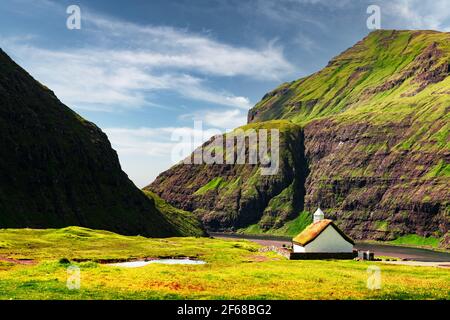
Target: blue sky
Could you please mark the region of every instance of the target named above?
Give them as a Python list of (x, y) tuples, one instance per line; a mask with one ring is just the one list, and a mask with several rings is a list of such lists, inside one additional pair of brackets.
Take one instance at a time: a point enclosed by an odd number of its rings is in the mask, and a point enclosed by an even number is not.
[[(157, 174), (171, 166), (175, 160), (172, 151), (176, 142), (170, 140), (173, 133), (189, 133), (204, 141), (212, 131), (205, 133), (194, 127), (194, 120), (202, 121), (203, 129), (215, 129), (222, 132), (245, 123), (247, 111), (267, 92), (286, 81), (291, 81), (320, 70), (330, 59), (358, 41), (370, 32), (366, 26), (367, 8), (371, 3), (381, 7), (381, 25), (383, 29), (430, 29), (450, 31), (450, 0), (421, 1), (417, 0), (372, 1), (278, 0), (240, 0), (116, 1), (98, 0), (94, 1), (2, 0), (0, 4), (0, 47), (38, 80), (52, 89), (63, 102), (106, 132), (118, 154), (123, 168), (138, 187), (151, 183)], [(66, 7), (77, 4), (81, 9), (82, 30), (68, 30)]]

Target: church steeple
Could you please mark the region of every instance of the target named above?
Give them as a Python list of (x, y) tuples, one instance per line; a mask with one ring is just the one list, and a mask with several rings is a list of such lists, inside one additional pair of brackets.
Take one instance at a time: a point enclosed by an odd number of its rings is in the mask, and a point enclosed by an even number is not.
[(324, 219), (324, 214), (323, 212), (319, 207), (314, 214), (313, 217), (313, 223), (315, 223)]

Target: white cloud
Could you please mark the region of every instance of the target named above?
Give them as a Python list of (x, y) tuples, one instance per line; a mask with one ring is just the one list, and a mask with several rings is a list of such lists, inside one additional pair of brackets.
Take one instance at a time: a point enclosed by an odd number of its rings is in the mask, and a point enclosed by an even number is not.
[(243, 110), (235, 109), (230, 110), (220, 111), (208, 110), (204, 110), (194, 113), (189, 114), (185, 114), (180, 117), (183, 119), (191, 119), (195, 121), (202, 121), (206, 125), (214, 128), (225, 129), (224, 131), (229, 131), (235, 128), (246, 124), (247, 120), (247, 114)]
[(103, 129), (120, 158), (124, 170), (136, 184), (137, 186), (142, 187), (150, 183), (161, 172), (169, 168), (189, 155), (199, 146), (213, 136), (221, 132), (220, 130), (204, 129), (200, 126), (194, 126), (193, 128), (187, 127), (170, 127), (150, 128), (146, 127), (136, 128), (107, 128)]
[(325, 23), (314, 15), (305, 11), (305, 8), (319, 8), (321, 10), (337, 11), (336, 10), (348, 7), (348, 5), (354, 5), (351, 0), (336, 0), (332, 1), (328, 0), (280, 0), (276, 1), (270, 0), (257, 0), (248, 2), (245, 8), (250, 14), (256, 13), (277, 23), (282, 24), (295, 25), (296, 29), (293, 31), (300, 29), (303, 24), (309, 24), (315, 27), (322, 32), (331, 32)]
[(152, 93), (163, 90), (174, 92), (186, 98), (208, 102), (213, 104), (247, 109), (251, 107), (251, 103), (248, 98), (234, 95), (224, 91), (218, 91), (208, 88), (206, 80), (183, 73), (153, 70), (140, 65), (142, 63), (124, 63), (119, 52), (91, 49), (80, 49), (69, 51), (63, 51), (49, 50), (25, 45), (12, 41), (2, 40), (2, 46), (19, 58), (22, 65), (34, 76), (40, 81), (54, 90), (60, 99), (71, 107), (99, 111), (114, 111), (122, 109), (136, 108), (153, 104), (148, 98)]
[(415, 0), (407, 0), (387, 1), (385, 0), (380, 2), (382, 10), (382, 15), (386, 14), (391, 25), (397, 28), (420, 29), (427, 29), (445, 31), (450, 31), (450, 1), (446, 0), (435, 0), (431, 1)]
[(192, 70), (206, 75), (229, 76), (245, 76), (260, 79), (278, 80), (285, 75), (292, 72), (294, 68), (284, 57), (282, 48), (274, 46), (273, 42), (267, 43), (265, 47), (255, 48), (249, 48), (222, 43), (205, 35), (191, 33), (186, 30), (169, 27), (151, 26), (144, 26), (87, 13), (83, 16), (84, 20), (102, 31), (103, 36), (108, 35), (108, 40), (119, 38), (125, 44), (137, 47), (138, 50), (120, 51), (113, 57), (126, 62), (132, 62), (149, 67), (159, 67)]
[(293, 24), (306, 23), (317, 26), (321, 31), (332, 32), (325, 22), (315, 19), (314, 15), (305, 13), (304, 8), (313, 8), (318, 11), (354, 10), (358, 10), (363, 17), (366, 13), (365, 10), (359, 10), (370, 5), (375, 4), (380, 6), (382, 10), (382, 14), (383, 28), (396, 29), (426, 29), (444, 31), (450, 31), (450, 1), (446, 0), (367, 0), (356, 1), (346, 0), (338, 0), (334, 1), (324, 0), (281, 0), (277, 1), (265, 0), (256, 0), (245, 8), (250, 12), (255, 12), (279, 23), (286, 24)]
[(146, 127), (134, 128), (105, 128), (103, 130), (108, 136), (115, 150), (121, 155), (144, 155), (156, 157), (166, 157), (171, 156), (174, 148), (181, 145), (186, 152), (179, 155), (179, 157), (172, 159), (171, 164), (174, 164), (181, 160), (195, 150), (195, 149), (214, 135), (223, 132), (219, 129), (203, 128), (202, 123), (198, 123), (193, 127), (168, 127), (150, 128)]
[[(0, 39), (0, 45), (16, 58), (33, 76), (53, 90), (63, 102), (79, 110), (113, 111), (152, 105), (151, 96), (153, 92), (164, 91), (173, 92), (185, 98), (228, 107), (248, 109), (252, 104), (247, 97), (237, 96), (232, 93), (211, 88), (210, 77), (234, 77), (238, 76), (256, 79), (278, 79), (294, 71), (293, 67), (284, 57), (282, 48), (270, 43), (260, 48), (249, 48), (231, 45), (216, 40), (206, 35), (192, 33), (187, 30), (158, 26), (144, 26), (91, 13), (87, 8), (83, 6), (82, 17), (83, 21), (84, 47), (49, 49), (30, 44), (29, 38), (20, 41), (20, 37)], [(45, 6), (54, 11), (58, 5), (52, 2), (42, 2), (38, 8)], [(63, 15), (66, 10), (59, 10)]]
[[(111, 141), (113, 146), (120, 155), (130, 154), (139, 155), (150, 155), (155, 157), (166, 156), (170, 154), (170, 150), (176, 142), (170, 141), (170, 134), (175, 130), (183, 130), (183, 128), (172, 128), (168, 127), (164, 128), (149, 128), (143, 127), (135, 129), (121, 128), (107, 128), (103, 130)], [(185, 130), (189, 133), (188, 129)]]

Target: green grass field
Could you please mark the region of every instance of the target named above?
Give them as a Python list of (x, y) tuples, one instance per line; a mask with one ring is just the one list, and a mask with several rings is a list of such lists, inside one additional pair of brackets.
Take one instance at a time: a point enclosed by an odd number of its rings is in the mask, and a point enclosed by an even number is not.
[(390, 242), (390, 244), (407, 246), (420, 247), (436, 249), (439, 247), (440, 240), (439, 238), (429, 237), (428, 238), (419, 236), (418, 235), (410, 234), (412, 235), (407, 235), (399, 237), (396, 239)]
[[(223, 240), (208, 238), (183, 238), (149, 239), (142, 237), (127, 237), (104, 231), (97, 231), (76, 227), (60, 229), (34, 230), (25, 229), (15, 230), (0, 230), (0, 299), (450, 299), (450, 273), (447, 269), (386, 265), (375, 262), (343, 261), (290, 261), (273, 253), (258, 252), (260, 246), (249, 241)], [(160, 265), (152, 264), (144, 267), (131, 269), (102, 265), (99, 261), (138, 259), (147, 257), (193, 257), (207, 261), (206, 265)], [(81, 268), (81, 290), (69, 290), (66, 286), (68, 265), (64, 259), (68, 259)], [(380, 290), (367, 290), (368, 267), (374, 265), (381, 268), (382, 286)], [(25, 264), (21, 259), (32, 259), (31, 264)]]

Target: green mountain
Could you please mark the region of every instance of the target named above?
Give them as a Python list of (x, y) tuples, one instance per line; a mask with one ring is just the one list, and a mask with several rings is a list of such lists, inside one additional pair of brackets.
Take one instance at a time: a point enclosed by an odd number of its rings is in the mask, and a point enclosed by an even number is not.
[(210, 230), (242, 230), (248, 232), (297, 232), (310, 221), (310, 213), (320, 205), (327, 215), (355, 239), (373, 239), (390, 240), (404, 235), (415, 234), (425, 237), (443, 238), (448, 232), (450, 217), (450, 143), (449, 139), (450, 101), (450, 33), (427, 31), (376, 31), (330, 61), (326, 67), (313, 75), (282, 85), (266, 95), (249, 113), (247, 127), (283, 127), (280, 172), (274, 176), (260, 176), (260, 166), (243, 165), (178, 165), (161, 174), (147, 189), (152, 190), (173, 205), (196, 212)]
[[(398, 122), (414, 116), (414, 124), (427, 125), (437, 118), (441, 123), (449, 119), (441, 116), (447, 114), (449, 87), (450, 34), (430, 31), (376, 31), (343, 53), (331, 60), (325, 68), (315, 74), (290, 83), (286, 83), (266, 95), (249, 113), (249, 122), (255, 122), (276, 119), (288, 119), (295, 123), (304, 125), (314, 120), (329, 118), (339, 123), (366, 122), (376, 124), (394, 121)], [(411, 128), (416, 134), (411, 144), (422, 138), (426, 140), (432, 137), (426, 135), (422, 137), (421, 126)], [(437, 148), (443, 147), (438, 144)]]
[(154, 196), (147, 196), (132, 183), (121, 169), (117, 155), (111, 146), (106, 136), (98, 127), (82, 118), (60, 102), (52, 92), (35, 80), (0, 50), (0, 228), (56, 228), (75, 225), (99, 229), (104, 229), (131, 235), (161, 236), (202, 235), (203, 231), (194, 217), (185, 212), (177, 212)]

